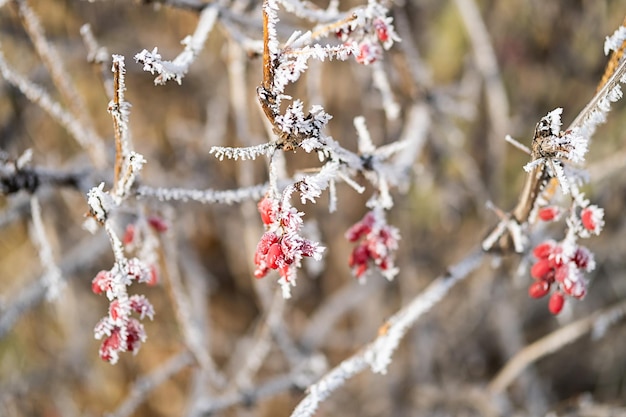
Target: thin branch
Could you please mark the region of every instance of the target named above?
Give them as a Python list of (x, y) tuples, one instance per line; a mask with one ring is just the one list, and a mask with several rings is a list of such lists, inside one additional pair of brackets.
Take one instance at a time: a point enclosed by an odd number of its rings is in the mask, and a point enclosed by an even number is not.
[(590, 332), (600, 323), (626, 315), (626, 300), (612, 307), (598, 312), (562, 327), (527, 346), (510, 359), (497, 375), (493, 378), (488, 387), (488, 390), (495, 395), (502, 393), (526, 368), (540, 359), (550, 354), (555, 352)]

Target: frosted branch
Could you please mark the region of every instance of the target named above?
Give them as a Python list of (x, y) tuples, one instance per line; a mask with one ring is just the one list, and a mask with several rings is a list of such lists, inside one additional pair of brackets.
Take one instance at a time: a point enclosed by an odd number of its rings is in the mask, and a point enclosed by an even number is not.
[(204, 190), (176, 188), (155, 188), (147, 186), (138, 186), (136, 193), (139, 198), (155, 198), (161, 201), (180, 201), (184, 202), (193, 201), (205, 204), (215, 203), (226, 204), (235, 204), (250, 200), (259, 200), (264, 196), (268, 188), (268, 183), (246, 188), (241, 188), (230, 190), (214, 190), (210, 189)]
[(218, 13), (218, 8), (217, 3), (204, 7), (200, 15), (196, 29), (192, 35), (185, 38), (181, 42), (185, 47), (183, 51), (172, 61), (163, 60), (156, 47), (150, 52), (144, 49), (134, 57), (137, 62), (143, 64), (143, 70), (158, 75), (154, 80), (155, 85), (164, 85), (170, 80), (174, 80), (180, 85), (189, 68), (202, 50), (209, 34), (213, 28), (217, 19)]
[(54, 259), (52, 249), (46, 233), (41, 214), (41, 207), (37, 197), (33, 195), (30, 200), (31, 204), (32, 226), (32, 238), (38, 250), (40, 260), (45, 272), (42, 279), (46, 290), (46, 298), (49, 302), (58, 298), (65, 284), (61, 271)]
[(247, 147), (227, 147), (213, 146), (208, 153), (213, 154), (221, 161), (225, 158), (228, 159), (254, 160), (260, 156), (271, 156), (276, 149), (276, 145), (272, 143), (264, 143), (264, 144)]
[(505, 365), (489, 384), (488, 389), (492, 394), (498, 394), (504, 391), (529, 366), (544, 357), (559, 350), (595, 329), (595, 326), (608, 318), (623, 317), (626, 312), (626, 302), (622, 302), (612, 307), (601, 311), (562, 327), (525, 347), (512, 358)]

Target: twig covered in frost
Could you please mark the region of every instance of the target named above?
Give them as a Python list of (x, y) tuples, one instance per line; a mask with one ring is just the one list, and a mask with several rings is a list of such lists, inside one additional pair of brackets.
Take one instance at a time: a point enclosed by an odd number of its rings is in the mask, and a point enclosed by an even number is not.
[(240, 203), (247, 200), (258, 200), (262, 198), (267, 191), (269, 185), (266, 183), (246, 188), (239, 188), (231, 190), (214, 190), (210, 189), (204, 190), (173, 188), (162, 188), (164, 187), (155, 188), (147, 186), (139, 186), (136, 191), (137, 196), (141, 198), (155, 198), (161, 201), (180, 201), (184, 202), (191, 201), (195, 201), (204, 204), (216, 203), (225, 204), (233, 204)]
[(506, 364), (492, 380), (487, 389), (493, 394), (500, 394), (529, 366), (544, 357), (557, 351), (595, 329), (598, 324), (604, 322), (609, 318), (622, 317), (626, 314), (626, 302), (622, 301), (616, 305), (598, 312), (560, 328), (525, 347), (512, 358), (508, 360)]
[(143, 70), (148, 71), (152, 74), (158, 74), (154, 81), (155, 85), (163, 85), (172, 79), (181, 84), (190, 67), (204, 46), (205, 42), (217, 19), (218, 13), (218, 3), (214, 3), (205, 7), (200, 14), (198, 23), (193, 35), (187, 37), (180, 42), (186, 47), (173, 61), (168, 61), (162, 60), (156, 46), (151, 52), (144, 50), (134, 56), (137, 62), (143, 64)]
[(54, 259), (51, 246), (46, 233), (41, 213), (41, 207), (38, 199), (34, 194), (31, 198), (32, 232), (32, 238), (37, 247), (41, 263), (44, 269), (43, 281), (46, 288), (46, 298), (49, 302), (58, 298), (65, 284), (61, 271)]
[(482, 251), (474, 251), (448, 270), (448, 272), (435, 280), (409, 303), (393, 316), (380, 328), (378, 337), (372, 342), (351, 357), (343, 361), (324, 376), (317, 382), (308, 388), (306, 397), (300, 402), (291, 415), (293, 417), (308, 417), (313, 416), (319, 406), (333, 391), (342, 386), (345, 382), (364, 370), (369, 366), (375, 373), (385, 373), (392, 355), (411, 326), (425, 313), (447, 295), (448, 291), (456, 284), (465, 278), (481, 265), (483, 257)]

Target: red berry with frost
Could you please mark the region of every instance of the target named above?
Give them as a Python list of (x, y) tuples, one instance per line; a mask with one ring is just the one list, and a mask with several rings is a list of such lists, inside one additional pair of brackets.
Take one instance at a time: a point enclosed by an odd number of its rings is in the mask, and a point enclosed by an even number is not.
[(530, 285), (530, 286), (528, 290), (529, 296), (533, 298), (541, 298), (545, 296), (548, 292), (550, 288), (550, 284), (546, 281), (537, 281)]
[(352, 252), (349, 258), (349, 266), (352, 267), (356, 265), (362, 265), (367, 263), (370, 258), (370, 254), (368, 249), (366, 245), (360, 245), (355, 247)]
[(579, 246), (576, 250), (574, 255), (572, 259), (578, 268), (589, 271), (593, 269), (593, 256), (591, 252), (585, 247)]
[(550, 297), (548, 305), (549, 310), (553, 315), (559, 314), (562, 309), (564, 305), (565, 300), (563, 295), (560, 291), (555, 291)]
[(271, 224), (274, 220), (275, 214), (274, 216), (273, 204), (269, 197), (264, 197), (257, 205), (258, 210), (261, 216), (262, 222), (267, 225)]
[(158, 282), (158, 271), (155, 265), (150, 265), (149, 270), (150, 270), (148, 282), (147, 280), (146, 283), (149, 286), (153, 286), (157, 284)]
[(581, 220), (584, 228), (593, 233), (599, 234), (604, 224), (603, 218), (604, 214), (604, 210), (594, 205), (582, 209), (581, 214)]
[(374, 22), (374, 27), (376, 31), (377, 36), (380, 41), (384, 43), (385, 42), (389, 39), (388, 29), (387, 28), (387, 24), (381, 19), (376, 19)]
[(538, 215), (541, 220), (546, 221), (551, 221), (557, 219), (560, 213), (560, 209), (558, 207), (554, 206), (550, 206), (548, 207), (544, 207), (539, 210)]
[(552, 241), (547, 241), (538, 245), (534, 248), (533, 253), (536, 258), (543, 259), (547, 259), (553, 251), (555, 247), (555, 243)]
[(277, 269), (279, 260), (283, 256), (282, 249), (279, 243), (273, 243), (270, 247), (267, 253), (266, 262), (267, 266), (272, 269)]

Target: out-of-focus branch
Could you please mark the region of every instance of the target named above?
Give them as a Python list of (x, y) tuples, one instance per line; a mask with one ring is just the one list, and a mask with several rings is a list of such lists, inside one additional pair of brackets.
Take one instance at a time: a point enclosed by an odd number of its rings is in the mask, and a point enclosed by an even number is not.
[(301, 401), (291, 415), (293, 417), (310, 417), (315, 413), (320, 403), (324, 401), (334, 391), (350, 379), (370, 366), (374, 372), (385, 373), (393, 353), (408, 330), (417, 320), (433, 306), (443, 299), (451, 288), (480, 266), (484, 256), (482, 251), (476, 249), (454, 266), (450, 268), (446, 274), (436, 279), (425, 289), (416, 296), (412, 301), (393, 316), (380, 328), (378, 337), (372, 342), (351, 357), (343, 361), (329, 372), (313, 385), (308, 388), (306, 397)]
[(608, 322), (612, 323), (618, 319), (623, 318), (626, 313), (626, 300), (612, 307), (598, 312), (562, 327), (527, 346), (510, 359), (497, 375), (493, 378), (488, 387), (488, 390), (495, 395), (502, 393), (526, 368), (540, 359), (550, 354), (555, 352), (590, 332), (598, 325), (604, 325)]
[(105, 152), (103, 143), (98, 141), (93, 140), (88, 128), (72, 114), (63, 108), (58, 102), (54, 101), (48, 93), (41, 87), (33, 83), (12, 69), (7, 63), (3, 54), (0, 49), (0, 72), (6, 81), (21, 91), (29, 100), (38, 105), (71, 134), (76, 141), (88, 154), (96, 167), (104, 167), (106, 163)]
[(130, 393), (117, 410), (106, 415), (108, 417), (126, 417), (131, 416), (138, 406), (142, 404), (150, 393), (158, 386), (185, 368), (193, 363), (193, 357), (190, 352), (185, 350), (173, 356), (159, 367), (148, 374), (137, 379), (130, 389)]
[(163, 85), (172, 79), (181, 85), (183, 77), (187, 74), (189, 68), (201, 51), (208, 36), (214, 26), (217, 19), (219, 9), (216, 3), (202, 9), (199, 20), (193, 35), (187, 37), (181, 42), (185, 45), (185, 49), (172, 61), (163, 61), (156, 47), (152, 52), (145, 50), (135, 55), (135, 60), (144, 65), (144, 71), (148, 71), (152, 74), (157, 73), (158, 75), (154, 80), (155, 85)]
[[(18, 294), (5, 298), (14, 300), (4, 308), (0, 313), (0, 338), (4, 337), (22, 315), (43, 301), (47, 292), (47, 287), (45, 279), (41, 277), (20, 290)], [(65, 256), (60, 264), (61, 275), (67, 280), (74, 278), (76, 272), (84, 268), (93, 264), (95, 259), (102, 255), (109, 246), (107, 238), (105, 240), (101, 234), (96, 236), (90, 236), (76, 245), (70, 250), (65, 252)]]
[(501, 76), (495, 52), (487, 29), (476, 4), (474, 0), (455, 0), (473, 48), (475, 62), (484, 80), (488, 111), (492, 127), (489, 150), (490, 178), (492, 182), (492, 189), (498, 190), (501, 185), (497, 183), (502, 178), (501, 173), (503, 172), (505, 157), (505, 143), (502, 139), (510, 125), (509, 116), (509, 105), (507, 96)]
[[(62, 98), (72, 114), (79, 119), (84, 128), (88, 136), (84, 140), (91, 144), (97, 149), (101, 149), (103, 141), (94, 128), (91, 118), (86, 111), (87, 107), (82, 98), (76, 90), (74, 84), (68, 76), (68, 72), (64, 65), (64, 62), (53, 45), (48, 42), (38, 17), (28, 4), (26, 0), (13, 0), (16, 4), (25, 29), (32, 41), (37, 53), (48, 70), (54, 83)], [(101, 158), (93, 161), (99, 164), (104, 161)], [(103, 165), (95, 165), (99, 168), (103, 168)]]

